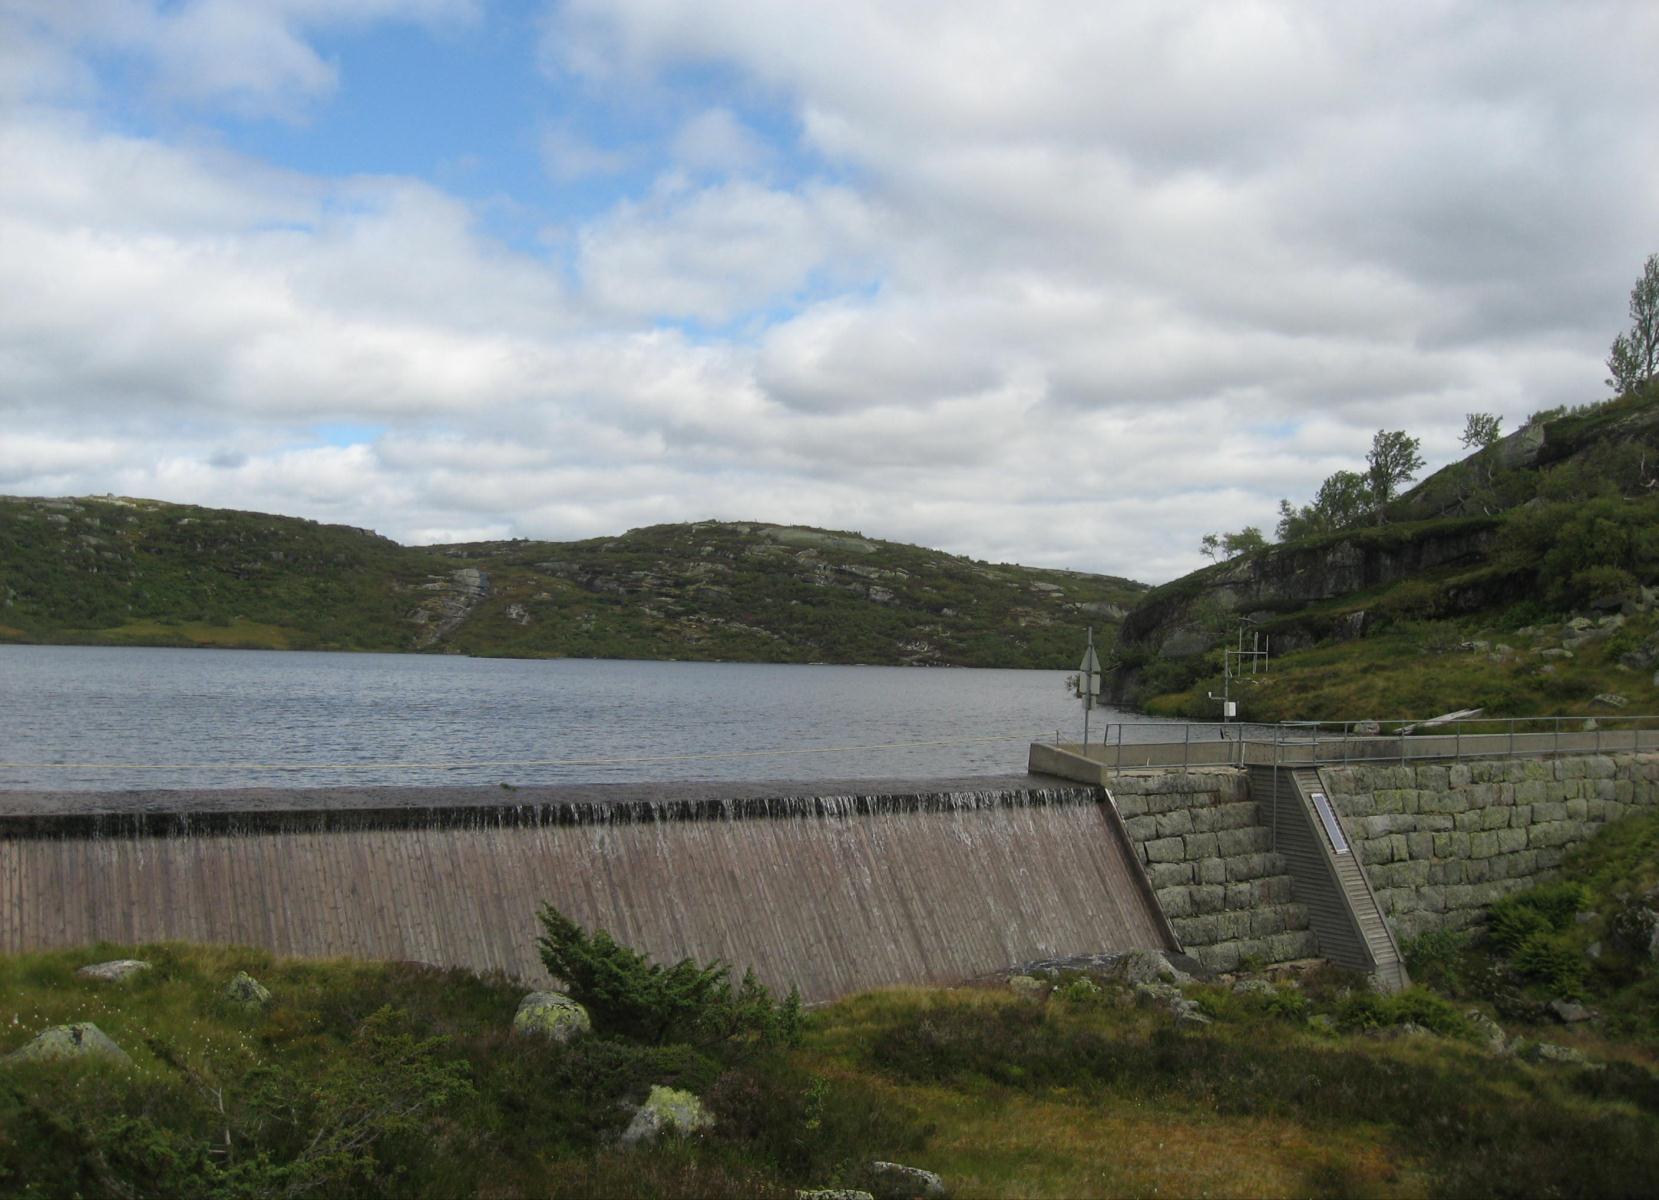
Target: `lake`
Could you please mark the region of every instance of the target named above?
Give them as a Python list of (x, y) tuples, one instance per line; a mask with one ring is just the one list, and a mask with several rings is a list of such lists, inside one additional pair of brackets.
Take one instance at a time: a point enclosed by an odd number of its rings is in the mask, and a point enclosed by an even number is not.
[[(787, 779), (919, 778), (1024, 772), (1028, 741), (1081, 733), (1082, 709), (1063, 687), (1067, 672), (617, 661), (476, 659), (463, 657), (147, 648), (0, 646), (0, 788), (102, 789), (401, 784), (448, 785)], [(1093, 727), (1121, 715), (1097, 709)]]

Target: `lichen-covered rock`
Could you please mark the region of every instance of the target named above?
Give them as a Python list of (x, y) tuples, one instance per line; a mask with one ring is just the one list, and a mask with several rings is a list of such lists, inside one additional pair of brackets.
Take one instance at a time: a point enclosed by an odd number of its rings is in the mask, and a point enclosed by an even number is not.
[(76, 971), (77, 977), (107, 982), (121, 982), (151, 968), (151, 964), (142, 960), (124, 959), (83, 966)]
[(1193, 977), (1173, 965), (1166, 956), (1156, 950), (1132, 950), (1115, 962), (1109, 972), (1112, 977), (1132, 985), (1162, 981), (1177, 984), (1191, 982)]
[(513, 1032), (520, 1035), (545, 1037), (564, 1045), (591, 1031), (591, 1020), (585, 1007), (562, 993), (550, 992), (536, 992), (524, 996), (513, 1018)]
[(1478, 1041), (1494, 1054), (1502, 1054), (1508, 1051), (1509, 1043), (1504, 1031), (1498, 1023), (1477, 1009), (1470, 1009), (1464, 1015), (1467, 1023)]
[(885, 1161), (872, 1161), (865, 1170), (875, 1200), (921, 1200), (925, 1198), (944, 1196), (945, 1190), (942, 1179), (937, 1174), (923, 1169)]
[(1550, 1002), (1546, 1007), (1554, 1018), (1564, 1024), (1576, 1023), (1590, 1020), (1593, 1016), (1592, 1012), (1584, 1006), (1573, 1001), (1558, 998)]
[(8, 1058), (23, 1061), (43, 1061), (73, 1059), (101, 1059), (129, 1066), (132, 1059), (93, 1023), (77, 1023), (48, 1028), (27, 1044), (12, 1053)]
[(798, 1189), (795, 1194), (797, 1200), (876, 1200), (870, 1191), (859, 1189), (825, 1188), (827, 1189)]
[(245, 971), (239, 971), (233, 979), (229, 981), (223, 990), (222, 995), (229, 1002), (251, 1008), (261, 1008), (272, 1000), (272, 993)]
[(1273, 984), (1266, 980), (1251, 978), (1236, 981), (1232, 986), (1232, 991), (1236, 994), (1269, 997), (1276, 995), (1277, 991)]
[(1632, 904), (1614, 916), (1611, 928), (1612, 939), (1621, 949), (1640, 957), (1659, 960), (1659, 913), (1641, 904)]
[(1028, 994), (1039, 992), (1046, 986), (1043, 982), (1031, 975), (1025, 974), (1016, 974), (1009, 977), (1007, 982), (1009, 987), (1017, 992)]
[(620, 1139), (622, 1146), (653, 1145), (664, 1133), (684, 1137), (713, 1126), (714, 1118), (696, 1096), (688, 1091), (653, 1085), (645, 1102), (636, 1112)]
[(1547, 1042), (1530, 1042), (1522, 1049), (1520, 1055), (1526, 1062), (1539, 1063), (1549, 1062), (1576, 1065), (1586, 1065), (1590, 1060), (1581, 1052), (1574, 1048)]

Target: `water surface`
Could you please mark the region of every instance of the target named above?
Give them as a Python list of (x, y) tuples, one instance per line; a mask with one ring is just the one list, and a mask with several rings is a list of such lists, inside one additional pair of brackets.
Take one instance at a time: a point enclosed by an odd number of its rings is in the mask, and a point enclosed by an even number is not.
[[(776, 779), (919, 778), (1023, 772), (1029, 740), (1081, 733), (1081, 708), (1063, 687), (1066, 672), (571, 660), (509, 660), (435, 656), (149, 648), (0, 646), (0, 788), (112, 789), (396, 784), (437, 785)], [(1095, 729), (1119, 716), (1106, 709), (1090, 717)]]

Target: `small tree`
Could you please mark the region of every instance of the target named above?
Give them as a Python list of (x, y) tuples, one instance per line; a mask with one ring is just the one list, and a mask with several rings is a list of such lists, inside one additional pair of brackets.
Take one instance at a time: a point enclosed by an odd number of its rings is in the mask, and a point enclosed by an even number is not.
[(1366, 477), (1352, 471), (1341, 470), (1328, 477), (1320, 487), (1312, 502), (1298, 509), (1287, 500), (1280, 502), (1280, 520), (1276, 531), (1281, 541), (1314, 536), (1358, 525), (1365, 520), (1372, 510), (1372, 494)]
[(1223, 558), (1230, 559), (1239, 555), (1264, 548), (1269, 543), (1260, 528), (1248, 526), (1242, 530), (1225, 534), (1207, 533), (1201, 538), (1200, 549), (1205, 556), (1217, 561)]
[(1399, 485), (1412, 479), (1425, 463), (1419, 452), (1420, 442), (1403, 431), (1391, 431), (1379, 430), (1374, 437), (1371, 450), (1368, 454), (1366, 478), (1374, 506), (1379, 508), (1396, 496)]
[(1248, 553), (1265, 548), (1268, 543), (1259, 527), (1248, 526), (1237, 532), (1223, 535), (1221, 542), (1222, 552), (1229, 558)]
[(1620, 396), (1653, 379), (1659, 371), (1659, 253), (1647, 257), (1642, 274), (1631, 291), (1628, 309), (1632, 327), (1614, 339), (1607, 362), (1610, 375), (1606, 382)]
[(1498, 440), (1502, 421), (1500, 417), (1494, 414), (1482, 413), (1469, 413), (1466, 417), (1466, 424), (1460, 440), (1463, 448), (1484, 449)]
[(780, 1005), (749, 971), (736, 994), (732, 991), (729, 965), (719, 961), (700, 966), (688, 958), (665, 968), (598, 929), (591, 934), (551, 905), (544, 904), (538, 915), (544, 931), (537, 944), (548, 973), (563, 981), (571, 997), (587, 1007), (599, 1028), (658, 1043), (672, 1038), (703, 1041), (754, 1035), (764, 1042), (793, 1042), (798, 1035), (800, 1000), (795, 991)]

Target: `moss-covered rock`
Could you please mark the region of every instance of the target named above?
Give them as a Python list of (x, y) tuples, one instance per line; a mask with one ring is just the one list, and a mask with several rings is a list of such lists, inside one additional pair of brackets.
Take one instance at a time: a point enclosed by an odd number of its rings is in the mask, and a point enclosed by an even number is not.
[(80, 1059), (99, 1059), (130, 1066), (131, 1058), (93, 1023), (76, 1023), (48, 1028), (31, 1041), (8, 1056), (11, 1060), (28, 1061), (42, 1061)]
[(250, 1008), (262, 1008), (271, 1001), (272, 993), (246, 972), (241, 970), (223, 989), (222, 994), (227, 1001)]
[(695, 1094), (683, 1090), (654, 1085), (622, 1135), (621, 1142), (624, 1146), (655, 1144), (664, 1134), (686, 1137), (711, 1127), (715, 1120)]
[(584, 1006), (561, 993), (551, 992), (535, 992), (524, 997), (513, 1018), (513, 1030), (518, 1035), (547, 1037), (561, 1044), (565, 1044), (591, 1031), (591, 1020)]

